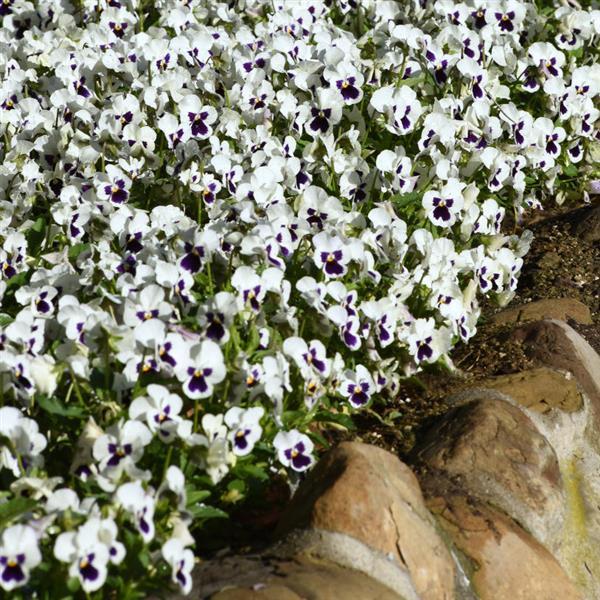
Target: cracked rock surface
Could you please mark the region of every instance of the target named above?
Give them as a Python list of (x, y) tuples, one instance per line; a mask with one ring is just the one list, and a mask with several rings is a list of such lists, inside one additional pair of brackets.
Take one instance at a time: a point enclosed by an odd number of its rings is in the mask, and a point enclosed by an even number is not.
[(296, 493), (288, 510), (283, 516), (280, 528), (282, 534), (294, 528), (317, 528), (346, 534), (387, 555), (408, 570), (417, 593), (422, 600), (442, 600), (454, 598), (454, 564), (451, 556), (435, 527), (435, 523), (425, 505), (417, 479), (410, 469), (392, 454), (376, 447), (356, 442), (345, 442), (329, 452), (312, 471)]

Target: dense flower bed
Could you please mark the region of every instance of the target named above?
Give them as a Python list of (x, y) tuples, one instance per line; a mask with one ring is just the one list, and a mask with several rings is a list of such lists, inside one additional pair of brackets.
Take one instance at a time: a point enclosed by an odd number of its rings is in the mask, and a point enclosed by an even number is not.
[(527, 208), (578, 193), (597, 174), (600, 10), (578, 10), (574, 2), (325, 0), (158, 0), (49, 0), (41, 2), (0, 1), (0, 301), (0, 587), (31, 597), (102, 596), (107, 589), (121, 599), (143, 597), (148, 590), (172, 584), (190, 592), (193, 546), (207, 519), (221, 517), (258, 482), (281, 470), (294, 477), (310, 468), (323, 441), (317, 424), (348, 425), (352, 413), (396, 396), (402, 381), (428, 363), (447, 362), (451, 347), (474, 336), (482, 294), (506, 303), (513, 296), (530, 236), (503, 235), (500, 230), (507, 209), (517, 221)]

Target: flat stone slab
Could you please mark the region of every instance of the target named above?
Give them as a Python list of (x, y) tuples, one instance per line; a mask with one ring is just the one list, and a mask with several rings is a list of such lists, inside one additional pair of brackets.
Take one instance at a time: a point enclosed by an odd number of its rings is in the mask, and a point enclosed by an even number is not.
[(590, 400), (595, 418), (594, 433), (596, 437), (600, 434), (600, 357), (584, 338), (566, 323), (558, 320), (544, 320), (525, 324), (515, 329), (512, 334), (514, 339), (520, 342), (528, 355), (542, 365), (571, 372)]
[(539, 413), (547, 413), (553, 409), (557, 409), (567, 412), (575, 412), (582, 408), (583, 402), (576, 380), (570, 373), (556, 370), (548, 367), (541, 367), (512, 374), (504, 375), (490, 378), (473, 383), (473, 388), (479, 388), (492, 389), (507, 395), (514, 399), (519, 405)]
[(572, 319), (582, 324), (588, 325), (593, 323), (590, 310), (585, 304), (573, 298), (558, 298), (554, 299), (546, 299), (535, 301), (514, 307), (508, 308), (494, 315), (490, 320), (497, 325), (512, 323), (516, 323), (535, 320), (554, 319), (565, 321)]
[(309, 558), (300, 558), (294, 561), (284, 562), (278, 565), (276, 573), (247, 586), (239, 586), (226, 589), (210, 596), (211, 600), (354, 600), (406, 600), (382, 584), (357, 571), (346, 569), (327, 561), (315, 561)]

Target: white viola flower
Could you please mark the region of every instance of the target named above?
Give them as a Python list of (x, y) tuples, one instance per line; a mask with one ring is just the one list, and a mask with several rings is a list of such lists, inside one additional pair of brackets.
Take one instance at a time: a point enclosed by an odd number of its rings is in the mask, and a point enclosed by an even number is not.
[(113, 204), (120, 205), (128, 201), (130, 190), (132, 183), (131, 179), (117, 166), (110, 164), (106, 166), (106, 173), (97, 175), (97, 194), (99, 198), (112, 202)]
[(139, 480), (123, 484), (118, 488), (115, 494), (115, 498), (116, 502), (129, 512), (135, 525), (146, 544), (154, 539), (155, 531), (154, 519), (155, 503), (154, 497), (150, 490), (145, 490)]
[(245, 266), (241, 266), (236, 269), (231, 281), (233, 287), (240, 293), (242, 302), (244, 306), (249, 305), (254, 312), (259, 312), (261, 304), (265, 297), (266, 293), (262, 278), (256, 273), (254, 269)]
[(435, 288), (432, 292), (429, 301), (430, 306), (435, 309), (439, 310), (440, 314), (447, 319), (454, 321), (458, 320), (464, 313), (465, 308), (463, 304), (461, 288), (454, 284), (446, 284)]
[(433, 318), (420, 318), (413, 321), (406, 336), (406, 340), (409, 346), (409, 350), (416, 363), (434, 363), (444, 353), (449, 350), (450, 339), (448, 337), (449, 332), (445, 329), (438, 329)]
[(304, 373), (316, 372), (319, 376), (324, 378), (328, 376), (330, 372), (330, 361), (327, 359), (325, 346), (318, 340), (313, 340), (308, 343), (302, 338), (298, 337), (288, 337), (283, 344), (283, 352), (294, 359), (299, 369)]
[(502, 290), (503, 274), (503, 269), (493, 258), (485, 257), (482, 260), (478, 261), (475, 271), (475, 275), (482, 293), (495, 292), (499, 292)]
[(302, 297), (309, 306), (315, 309), (323, 315), (326, 311), (326, 306), (324, 301), (326, 294), (326, 284), (318, 282), (312, 277), (304, 276), (296, 282), (296, 288), (300, 293)]
[(15, 294), (16, 299), (21, 305), (29, 302), (32, 313), (34, 317), (43, 318), (51, 318), (55, 310), (55, 299), (58, 294), (58, 290), (55, 287), (46, 285), (39, 288), (24, 286), (18, 289)]
[(311, 467), (314, 462), (312, 454), (314, 447), (313, 443), (307, 435), (301, 433), (295, 429), (288, 431), (279, 431), (273, 441), (273, 445), (277, 452), (279, 461), (286, 467), (291, 467), (294, 471), (301, 472), (305, 471)]
[(175, 149), (182, 140), (185, 132), (184, 128), (177, 117), (173, 114), (169, 113), (164, 113), (157, 121), (157, 128), (161, 130), (167, 140), (170, 149)]
[(122, 136), (129, 146), (129, 152), (135, 157), (142, 155), (150, 155), (154, 152), (157, 135), (156, 131), (151, 127), (145, 125), (141, 126), (134, 123), (130, 123), (125, 126), (122, 133)]
[(316, 101), (309, 109), (308, 122), (306, 128), (307, 132), (313, 137), (324, 136), (330, 132), (333, 126), (337, 124), (341, 120), (342, 114), (342, 107), (339, 101), (339, 95), (332, 89), (319, 88)]
[(456, 223), (457, 217), (460, 213), (464, 205), (464, 198), (462, 192), (465, 185), (456, 179), (451, 179), (438, 191), (432, 190), (425, 193), (422, 202), (423, 207), (427, 212), (428, 218), (436, 225), (442, 227), (450, 227)]
[(118, 530), (117, 525), (112, 518), (105, 518), (100, 521), (97, 534), (100, 541), (108, 547), (109, 551), (109, 561), (113, 564), (117, 565), (122, 562), (126, 554), (125, 546), (117, 540), (118, 534)]
[(88, 593), (96, 591), (104, 585), (106, 579), (110, 557), (110, 548), (98, 537), (102, 521), (98, 518), (91, 518), (76, 531), (63, 532), (56, 538), (54, 546), (54, 555), (59, 561), (69, 563), (69, 575), (79, 580), (83, 590)]
[(285, 391), (291, 392), (289, 368), (289, 364), (286, 358), (281, 352), (277, 352), (274, 356), (267, 356), (263, 359), (262, 366), (264, 374), (264, 389), (265, 393), (273, 402), (275, 406), (276, 417), (279, 418), (283, 408), (282, 405), (283, 396)]
[(123, 319), (126, 325), (133, 327), (136, 339), (145, 345), (152, 345), (155, 340), (160, 339), (164, 336), (165, 326), (163, 321), (168, 319), (173, 310), (172, 305), (164, 300), (165, 294), (164, 290), (160, 285), (152, 284), (147, 286), (142, 291), (125, 300)]
[(226, 375), (226, 371), (223, 354), (219, 346), (211, 340), (205, 340), (191, 347), (189, 358), (177, 373), (178, 378), (183, 384), (183, 390), (187, 397), (193, 399), (209, 398), (213, 393), (214, 386), (222, 381)]
[(229, 292), (223, 291), (217, 293), (209, 302), (202, 306), (199, 312), (199, 320), (204, 329), (206, 337), (219, 344), (224, 344), (229, 340), (230, 334), (229, 330), (237, 311), (237, 306), (235, 296)]
[(377, 340), (382, 347), (386, 347), (393, 343), (395, 339), (395, 333), (401, 312), (390, 298), (383, 298), (377, 301), (369, 301), (361, 303), (360, 308), (363, 314), (375, 323), (375, 333)]
[(21, 465), (25, 464), (29, 467), (42, 465), (43, 461), (41, 454), (46, 447), (47, 441), (44, 435), (39, 432), (39, 427), (36, 421), (24, 416), (21, 411), (13, 407), (5, 406), (0, 409), (0, 435), (11, 441), (12, 449), (3, 444), (0, 450), (0, 465), (11, 470), (16, 477), (22, 476)]
[(392, 176), (392, 191), (404, 194), (412, 192), (418, 180), (418, 176), (412, 176), (413, 163), (409, 157), (405, 156), (403, 148), (397, 148), (394, 152), (390, 150), (384, 150), (377, 156), (376, 163), (377, 169), (383, 173), (390, 173)]
[(172, 581), (179, 586), (182, 594), (188, 595), (192, 588), (192, 579), (191, 574), (194, 564), (194, 556), (192, 551), (185, 547), (184, 543), (178, 537), (173, 537), (164, 544), (161, 549), (162, 556), (171, 568), (171, 573)]
[(170, 491), (176, 495), (178, 500), (178, 505), (179, 510), (184, 510), (187, 504), (187, 495), (185, 487), (185, 477), (182, 471), (177, 467), (171, 464), (166, 471), (164, 480), (159, 488), (157, 492), (157, 496), (162, 494), (161, 493), (166, 489)]
[(539, 117), (534, 121), (533, 130), (537, 140), (538, 147), (542, 148), (547, 154), (553, 158), (557, 158), (560, 154), (561, 150), (560, 144), (566, 139), (566, 132), (562, 127), (556, 126), (548, 117)]
[(37, 391), (48, 396), (53, 396), (58, 384), (57, 378), (58, 372), (54, 359), (50, 356), (39, 356), (32, 359), (29, 365), (32, 379)]
[(321, 231), (327, 222), (335, 223), (344, 216), (344, 209), (339, 199), (329, 195), (325, 190), (317, 186), (311, 185), (301, 194), (298, 216), (305, 221), (314, 230)]
[(181, 418), (179, 415), (183, 405), (181, 398), (177, 395), (169, 392), (167, 388), (161, 385), (154, 384), (150, 384), (147, 388), (148, 397), (143, 396), (134, 399), (129, 408), (129, 419), (145, 420), (150, 430), (154, 433), (158, 433), (162, 442), (169, 443), (175, 439), (176, 433), (177, 425)]
[(370, 402), (372, 395), (376, 388), (375, 383), (371, 374), (363, 365), (357, 365), (355, 370), (346, 370), (339, 385), (339, 390), (342, 396), (347, 398), (352, 407), (357, 409), (362, 408)]
[(196, 231), (188, 232), (185, 237), (184, 250), (185, 252), (179, 263), (180, 267), (193, 275), (201, 271), (203, 266), (210, 258), (212, 254), (217, 248), (219, 244), (219, 240), (217, 234), (211, 229), (207, 228), (201, 231)]
[(239, 407), (232, 407), (225, 413), (224, 420), (230, 431), (228, 438), (232, 446), (233, 453), (239, 456), (244, 456), (252, 452), (254, 446), (258, 441), (262, 434), (262, 428), (260, 425), (260, 420), (264, 414), (264, 409), (261, 407), (252, 407), (248, 409), (243, 409)]
[(486, 94), (486, 88), (488, 81), (488, 71), (480, 66), (477, 61), (466, 57), (457, 62), (457, 68), (465, 77), (470, 79), (471, 93), (475, 101), (482, 100)]
[(200, 139), (207, 139), (212, 133), (212, 129), (211, 125), (217, 120), (217, 111), (211, 106), (203, 105), (199, 97), (193, 94), (185, 95), (179, 103), (179, 109), (184, 127), (188, 137)]
[(48, 497), (45, 504), (44, 509), (47, 514), (55, 512), (62, 512), (68, 510), (75, 512), (79, 512), (80, 506), (80, 501), (76, 492), (68, 488), (61, 488), (57, 490), (54, 490)]
[(377, 112), (383, 113), (387, 117), (386, 128), (393, 133), (399, 135), (403, 135), (409, 133), (414, 129), (417, 122), (423, 111), (422, 105), (418, 99), (415, 91), (409, 86), (388, 86), (377, 89), (371, 97), (370, 104)]
[(359, 103), (362, 100), (363, 94), (361, 87), (364, 83), (364, 77), (354, 64), (346, 60), (346, 54), (339, 48), (332, 48), (327, 57), (328, 61), (331, 66), (326, 67), (323, 73), (323, 77), (328, 81), (331, 86), (338, 90), (345, 104), (350, 105)]
[(189, 360), (190, 350), (194, 341), (198, 341), (199, 336), (193, 335), (184, 328), (174, 328), (175, 331), (166, 335), (163, 339), (157, 340), (156, 351), (156, 359), (162, 370), (169, 372), (175, 372), (184, 367), (185, 363)]
[(486, 199), (481, 206), (481, 215), (477, 220), (473, 229), (473, 232), (485, 235), (493, 235), (499, 233), (505, 212), (504, 208), (499, 206), (497, 202), (493, 199)]
[(501, 34), (512, 34), (519, 31), (526, 16), (526, 6), (517, 0), (508, 0), (498, 6), (489, 9), (492, 15), (487, 21), (494, 25)]
[(313, 259), (318, 268), (323, 270), (327, 277), (335, 278), (343, 276), (347, 271), (347, 266), (351, 258), (346, 246), (340, 237), (336, 236), (332, 236), (325, 232), (321, 232), (313, 237), (314, 252)]
[(139, 474), (135, 464), (143, 455), (144, 449), (152, 440), (152, 433), (145, 424), (135, 420), (129, 420), (125, 422), (120, 421), (109, 428), (106, 433), (97, 438), (94, 442), (92, 451), (94, 459), (99, 463), (99, 467), (103, 474), (117, 482), (122, 473)]
[(229, 452), (227, 433), (227, 428), (224, 422), (224, 415), (205, 414), (202, 419), (202, 427), (206, 435), (206, 444), (207, 450), (204, 459), (204, 467), (207, 473), (211, 478), (215, 485), (229, 472), (229, 464), (234, 463), (235, 456)]
[(564, 54), (555, 48), (551, 43), (543, 42), (534, 42), (528, 49), (528, 54), (533, 64), (537, 67), (548, 77), (557, 77), (562, 78), (563, 74), (561, 67), (565, 64), (565, 58)]
[(438, 85), (444, 85), (448, 79), (449, 74), (448, 73), (449, 69), (456, 60), (457, 59), (456, 55), (445, 55), (436, 43), (431, 43), (426, 46), (425, 57), (428, 62), (429, 68), (432, 71), (433, 77)]
[(35, 531), (31, 526), (18, 524), (5, 528), (0, 539), (0, 585), (7, 593), (24, 585), (29, 581), (30, 571), (41, 563), (42, 557), (38, 545), (38, 539)]

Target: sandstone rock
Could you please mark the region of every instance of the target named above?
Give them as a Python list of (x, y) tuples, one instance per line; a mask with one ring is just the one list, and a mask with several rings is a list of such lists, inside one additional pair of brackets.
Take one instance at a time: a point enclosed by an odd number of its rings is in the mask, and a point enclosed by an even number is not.
[(555, 453), (547, 441), (538, 431), (530, 419), (519, 409), (506, 401), (491, 399), (482, 392), (482, 398), (453, 409), (439, 421), (414, 451), (415, 460), (427, 470), (444, 474), (469, 493), (502, 509), (544, 543), (550, 539), (556, 539), (563, 525), (564, 495), (559, 467)]
[(574, 233), (579, 237), (584, 240), (592, 243), (600, 240), (600, 205), (599, 205), (589, 209), (575, 225), (573, 229)]
[(300, 596), (287, 587), (280, 585), (263, 585), (258, 585), (256, 589), (252, 588), (246, 588), (236, 587), (222, 591), (212, 596), (212, 600), (304, 600)]
[(281, 521), (278, 534), (284, 534), (295, 528), (314, 528), (346, 534), (379, 551), (389, 555), (398, 564), (407, 567), (419, 597), (425, 600), (454, 598), (454, 567), (451, 556), (435, 529), (434, 521), (425, 507), (419, 485), (412, 471), (392, 454), (376, 447), (358, 443), (342, 443), (323, 457), (299, 488)]
[(371, 579), (367, 575), (326, 562), (318, 562), (305, 558), (280, 564), (276, 573), (265, 581), (246, 587), (237, 587), (225, 590), (211, 596), (211, 600), (380, 600), (403, 600), (403, 598), (381, 584)]
[(556, 299), (546, 299), (540, 300), (503, 310), (492, 317), (492, 322), (499, 325), (503, 324), (545, 319), (555, 319), (565, 321), (572, 319), (582, 324), (591, 324), (593, 323), (590, 311), (586, 305), (575, 299), (571, 298), (558, 298)]
[(564, 322), (557, 320), (546, 320), (531, 323), (518, 327), (513, 333), (514, 338), (522, 343), (527, 354), (541, 363), (554, 368), (571, 371), (598, 410), (600, 416), (600, 358), (591, 346), (572, 328)]
[(514, 523), (511, 519), (481, 502), (459, 495), (450, 495), (445, 497), (432, 497), (428, 502), (429, 507), (457, 548), (467, 560), (473, 586), (480, 600), (584, 600), (553, 556), (539, 543)]
[(581, 409), (583, 405), (576, 379), (569, 374), (545, 367), (541, 367), (512, 374), (499, 376), (476, 382), (472, 385), (477, 388), (493, 389), (510, 396), (521, 406), (540, 413), (546, 413), (555, 408), (567, 412), (573, 412)]

